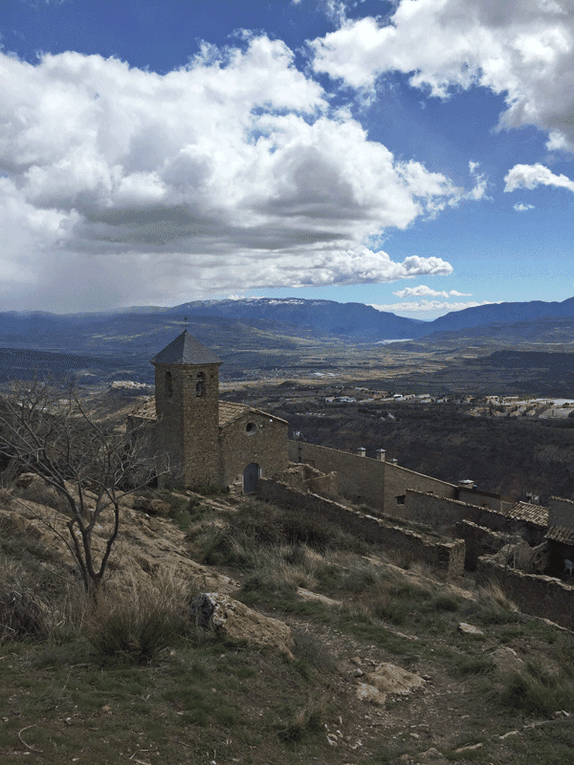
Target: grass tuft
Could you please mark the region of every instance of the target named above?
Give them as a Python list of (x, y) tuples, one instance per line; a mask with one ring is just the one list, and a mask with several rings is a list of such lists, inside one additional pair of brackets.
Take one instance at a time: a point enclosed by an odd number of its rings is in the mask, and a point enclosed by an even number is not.
[(153, 582), (138, 582), (133, 580), (129, 589), (123, 592), (103, 593), (95, 604), (86, 624), (86, 637), (103, 659), (111, 659), (130, 664), (143, 664), (151, 662), (165, 649), (177, 643), (187, 631), (185, 609), (186, 598), (182, 585), (172, 579), (166, 577)]

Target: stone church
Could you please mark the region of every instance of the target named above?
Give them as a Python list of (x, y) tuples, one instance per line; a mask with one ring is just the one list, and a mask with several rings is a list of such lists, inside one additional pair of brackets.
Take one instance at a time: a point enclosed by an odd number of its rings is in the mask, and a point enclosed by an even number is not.
[(155, 366), (155, 398), (138, 409), (130, 418), (128, 426), (135, 432), (152, 432), (153, 449), (157, 459), (163, 460), (169, 468), (164, 475), (160, 469), (160, 486), (204, 487), (213, 485), (246, 493), (255, 492), (259, 477), (272, 477), (286, 468), (288, 463), (288, 425), (286, 421), (256, 409), (219, 399), (219, 369), (221, 362), (212, 351), (185, 330), (150, 361)]

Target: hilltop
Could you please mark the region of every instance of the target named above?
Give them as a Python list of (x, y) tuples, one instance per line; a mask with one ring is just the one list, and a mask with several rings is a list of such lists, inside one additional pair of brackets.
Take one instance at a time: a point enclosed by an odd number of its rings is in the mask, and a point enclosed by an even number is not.
[[(128, 622), (110, 621), (109, 611), (99, 608), (98, 640), (70, 576), (70, 559), (38, 519), (47, 511), (53, 519), (59, 512), (42, 488), (33, 485), (3, 493), (1, 508), (2, 591), (21, 592), (47, 612), (47, 636), (0, 642), (4, 682), (0, 692), (4, 714), (0, 745), (3, 763), (16, 763), (28, 752), (48, 764), (72, 760), (97, 763), (135, 761), (159, 765), (198, 761), (263, 764), (304, 762), (427, 763), (468, 762), (565, 763), (574, 742), (571, 655), (574, 643), (572, 634), (543, 621), (519, 614), (497, 590), (478, 589), (470, 577), (448, 584), (426, 569), (401, 559), (400, 549), (392, 559), (336, 527), (250, 499), (238, 500), (181, 492), (156, 494), (165, 515), (160, 517), (135, 509), (139, 502), (127, 497), (122, 514), (121, 542), (110, 584), (116, 614), (125, 614)], [(142, 617), (175, 597), (182, 609), (197, 592), (216, 589), (289, 626), (294, 640), (293, 659), (257, 645), (191, 629), (172, 633), (165, 647), (140, 661), (133, 642), (113, 651), (120, 634), (128, 627), (135, 636)]]

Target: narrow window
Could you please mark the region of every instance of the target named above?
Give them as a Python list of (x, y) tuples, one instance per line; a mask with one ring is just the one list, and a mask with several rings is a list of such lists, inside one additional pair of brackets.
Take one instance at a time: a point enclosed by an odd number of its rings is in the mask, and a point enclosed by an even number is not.
[(197, 374), (196, 391), (196, 397), (204, 397), (206, 392), (205, 373), (200, 372)]
[(396, 497), (397, 505), (404, 505), (406, 502), (406, 495), (400, 495)]
[(257, 428), (256, 424), (252, 422), (248, 422), (246, 426), (246, 431), (248, 435), (252, 435), (256, 433)]
[(165, 377), (165, 383), (166, 393), (169, 398), (171, 398), (173, 394), (173, 385), (171, 372), (167, 371)]

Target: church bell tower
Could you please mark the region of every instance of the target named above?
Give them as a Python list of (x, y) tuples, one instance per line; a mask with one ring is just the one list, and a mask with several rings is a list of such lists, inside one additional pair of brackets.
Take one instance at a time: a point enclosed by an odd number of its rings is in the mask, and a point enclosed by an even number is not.
[(159, 454), (168, 460), (169, 479), (162, 482), (173, 486), (181, 485), (189, 488), (218, 483), (219, 456), (218, 449), (219, 419), (219, 367), (221, 362), (213, 352), (185, 331), (157, 355), (151, 362), (155, 366), (156, 446)]

